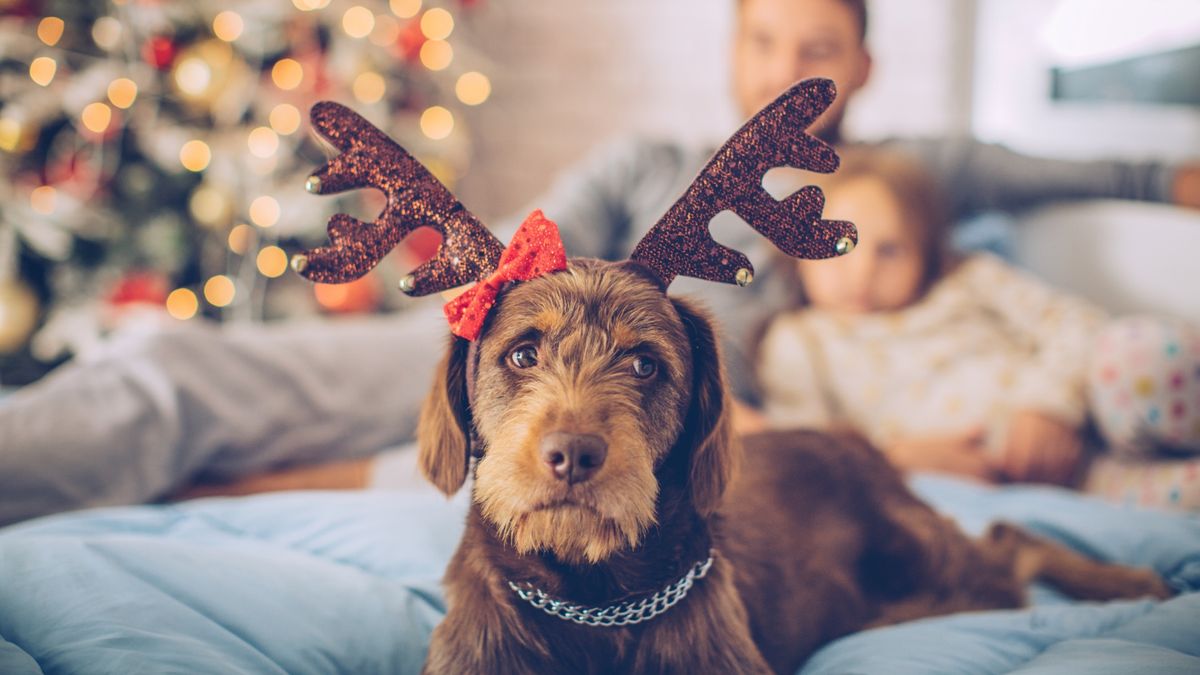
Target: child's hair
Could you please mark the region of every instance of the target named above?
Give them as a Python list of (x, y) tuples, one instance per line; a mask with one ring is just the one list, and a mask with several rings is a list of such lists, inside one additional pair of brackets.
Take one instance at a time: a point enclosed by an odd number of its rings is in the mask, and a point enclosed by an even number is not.
[[(917, 243), (924, 262), (925, 272), (920, 289), (922, 293), (934, 282), (948, 271), (953, 263), (949, 245), (949, 211), (945, 197), (930, 174), (915, 160), (897, 151), (862, 145), (839, 147), (840, 167), (835, 173), (811, 176), (811, 183), (821, 188), (828, 195), (831, 191), (853, 181), (865, 178), (880, 180), (898, 202), (907, 225), (917, 231)], [(784, 264), (798, 293), (794, 306), (804, 306), (808, 303), (793, 264)]]

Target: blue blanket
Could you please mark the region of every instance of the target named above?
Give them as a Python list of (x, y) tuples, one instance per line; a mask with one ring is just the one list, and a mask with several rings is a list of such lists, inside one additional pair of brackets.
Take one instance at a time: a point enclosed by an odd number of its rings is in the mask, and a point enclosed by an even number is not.
[[(466, 496), (448, 502), (429, 493), (285, 493), (238, 499), (210, 499), (175, 505), (94, 510), (47, 518), (0, 530), (0, 673), (418, 673), (431, 631), (445, 611), (437, 580), (461, 533)], [(803, 673), (1059, 673), (1200, 672), (1200, 593), (1185, 594), (1163, 603), (1140, 601), (1073, 605), (1048, 589), (1037, 589), (1034, 608), (929, 619), (857, 634), (828, 645), (809, 662)], [(1181, 590), (1200, 591), (1200, 519), (1118, 508), (1057, 490), (1030, 488), (986, 489), (944, 479), (920, 478), (913, 485), (928, 500), (974, 532), (996, 517), (1010, 519), (1096, 556), (1156, 568)]]

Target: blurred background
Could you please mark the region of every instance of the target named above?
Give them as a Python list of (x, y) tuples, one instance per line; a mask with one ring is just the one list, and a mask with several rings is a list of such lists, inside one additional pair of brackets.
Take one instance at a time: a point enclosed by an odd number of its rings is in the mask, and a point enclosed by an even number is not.
[[(522, 210), (562, 171), (599, 144), (622, 134), (668, 137), (716, 145), (740, 123), (729, 97), (728, 55), (735, 0), (555, 0), (245, 0), (238, 2), (145, 0), (73, 1), (0, 0), (0, 385), (18, 385), (35, 380), (73, 354), (84, 353), (113, 329), (154, 331), (181, 321), (245, 322), (380, 312), (405, 305), (394, 283), (437, 243), (416, 234), (365, 279), (345, 286), (314, 286), (285, 270), (288, 252), (323, 241), (326, 218), (339, 210), (367, 219), (383, 204), (369, 189), (334, 199), (307, 196), (303, 179), (330, 154), (308, 131), (307, 108), (321, 98), (346, 102), (393, 135), (449, 185), (469, 208), (493, 224)], [(878, 0), (869, 3), (875, 72), (846, 119), (850, 138), (969, 134), (1042, 156), (1184, 159), (1200, 150), (1200, 3), (1193, 0)]]

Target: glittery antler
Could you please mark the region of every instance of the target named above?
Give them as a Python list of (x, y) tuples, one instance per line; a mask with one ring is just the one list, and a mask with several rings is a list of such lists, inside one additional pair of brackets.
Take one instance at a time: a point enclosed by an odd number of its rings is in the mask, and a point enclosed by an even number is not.
[(822, 220), (824, 197), (818, 187), (809, 186), (781, 201), (770, 196), (762, 186), (762, 178), (770, 168), (786, 166), (828, 174), (838, 168), (838, 157), (831, 147), (804, 131), (830, 104), (836, 95), (832, 81), (825, 79), (809, 79), (795, 85), (754, 116), (719, 149), (685, 193), (639, 243), (630, 258), (651, 267), (668, 286), (677, 274), (745, 286), (753, 279), (753, 269), (746, 255), (717, 243), (710, 234), (709, 223), (716, 214), (729, 208), (791, 257), (825, 258), (847, 253), (857, 243), (857, 233), (852, 223)]
[(443, 239), (434, 257), (418, 267), (401, 281), (401, 290), (415, 297), (473, 282), (495, 270), (504, 246), (420, 163), (377, 128), (345, 106), (327, 101), (314, 104), (311, 113), (313, 127), (343, 152), (309, 177), (306, 187), (310, 193), (329, 194), (370, 186), (383, 190), (388, 202), (377, 220), (367, 224), (346, 214), (335, 214), (329, 221), (328, 230), (332, 243), (293, 257), (293, 267), (310, 280), (337, 284), (355, 279), (366, 273), (414, 229), (425, 225), (441, 232)]

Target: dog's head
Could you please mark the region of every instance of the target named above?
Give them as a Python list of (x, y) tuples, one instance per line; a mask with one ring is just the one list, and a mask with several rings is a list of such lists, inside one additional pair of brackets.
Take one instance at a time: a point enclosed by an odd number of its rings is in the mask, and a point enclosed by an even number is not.
[(548, 551), (565, 560), (597, 562), (620, 549), (635, 546), (646, 529), (656, 521), (658, 498), (664, 482), (674, 480), (699, 514), (713, 512), (732, 473), (735, 452), (729, 425), (722, 372), (713, 326), (706, 314), (686, 301), (668, 297), (656, 277), (638, 264), (573, 260), (567, 270), (515, 285), (502, 293), (476, 343), (453, 337), (423, 410), (418, 431), (421, 470), (441, 490), (450, 495), (464, 484), (471, 454), (476, 454), (474, 497), (484, 515), (510, 544), (521, 552)]

